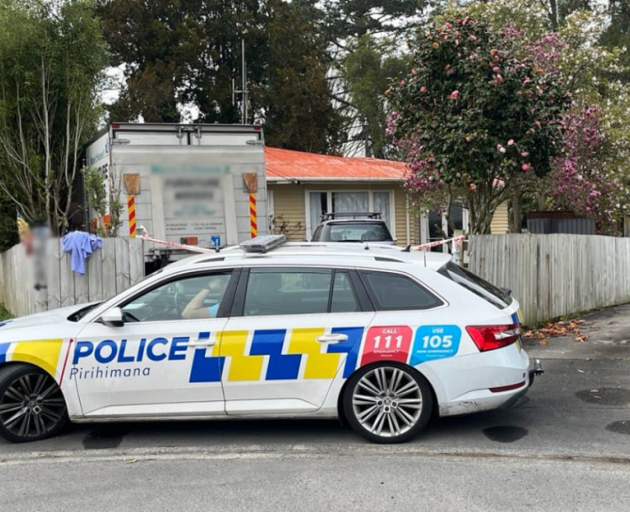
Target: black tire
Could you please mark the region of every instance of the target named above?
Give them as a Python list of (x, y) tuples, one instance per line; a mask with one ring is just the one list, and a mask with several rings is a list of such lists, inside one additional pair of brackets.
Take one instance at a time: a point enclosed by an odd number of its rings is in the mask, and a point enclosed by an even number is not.
[(11, 442), (18, 443), (41, 440), (56, 435), (68, 422), (67, 408), (61, 391), (55, 380), (48, 373), (41, 369), (27, 364), (12, 364), (0, 368), (0, 435)]
[[(433, 397), (429, 383), (418, 371), (407, 365), (395, 362), (381, 362), (361, 368), (351, 376), (345, 388), (342, 400), (343, 412), (348, 422), (357, 433), (372, 442), (384, 444), (402, 443), (411, 439), (426, 427), (433, 409)], [(397, 387), (392, 390), (388, 387), (393, 384)], [(384, 386), (378, 384), (386, 378)], [(375, 424), (370, 425), (372, 417)], [(375, 389), (370, 388), (371, 383)], [(381, 393), (381, 388), (386, 388)], [(395, 383), (394, 378), (398, 379)]]

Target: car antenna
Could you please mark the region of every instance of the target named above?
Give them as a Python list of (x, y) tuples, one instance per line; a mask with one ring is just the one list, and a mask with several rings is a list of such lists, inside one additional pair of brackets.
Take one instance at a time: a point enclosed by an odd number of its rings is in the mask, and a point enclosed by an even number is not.
[(365, 241), (365, 243), (364, 250), (368, 250), (370, 249), (367, 241)]
[(411, 244), (408, 244), (405, 249), (400, 252), (412, 252), (410, 251), (411, 245)]

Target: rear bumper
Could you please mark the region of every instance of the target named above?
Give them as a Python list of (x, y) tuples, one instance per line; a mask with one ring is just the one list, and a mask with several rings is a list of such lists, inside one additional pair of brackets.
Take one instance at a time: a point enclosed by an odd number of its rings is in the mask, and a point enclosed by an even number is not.
[(525, 396), (531, 386), (533, 385), (535, 377), (538, 375), (542, 375), (545, 372), (542, 368), (542, 364), (540, 360), (536, 359), (533, 364), (528, 373), (529, 379), (528, 385), (523, 389), (510, 398), (504, 403), (499, 407), (503, 409), (511, 407), (517, 403), (519, 399)]
[[(510, 406), (526, 393), (533, 382), (536, 375), (540, 375), (543, 371), (540, 361), (533, 361), (531, 367), (529, 358), (524, 350), (519, 350), (515, 344), (502, 349), (451, 359), (422, 364), (418, 368), (427, 378), (434, 388), (438, 403), (440, 416), (449, 416), (491, 410)], [(517, 388), (511, 387), (521, 383)], [(502, 391), (504, 387), (510, 388)]]

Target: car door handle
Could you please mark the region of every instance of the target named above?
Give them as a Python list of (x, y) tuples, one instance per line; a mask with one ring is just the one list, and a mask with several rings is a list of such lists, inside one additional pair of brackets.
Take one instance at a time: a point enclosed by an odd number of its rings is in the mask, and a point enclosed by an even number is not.
[(191, 341), (184, 346), (188, 347), (201, 348), (214, 346), (219, 342), (215, 339), (200, 339), (202, 340), (197, 340)]
[(317, 340), (318, 341), (322, 343), (336, 343), (343, 342), (348, 340), (348, 336), (345, 334), (340, 334), (342, 333), (338, 334), (329, 334), (323, 335), (318, 337)]

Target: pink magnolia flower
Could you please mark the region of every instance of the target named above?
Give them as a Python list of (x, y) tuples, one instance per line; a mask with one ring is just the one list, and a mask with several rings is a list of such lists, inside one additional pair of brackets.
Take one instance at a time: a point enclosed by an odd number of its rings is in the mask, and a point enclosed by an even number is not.
[(471, 142), (472, 138), (469, 136), (468, 136), (465, 138), (466, 142)]
[(494, 73), (498, 73), (500, 72), (500, 68), (498, 66), (494, 66), (492, 69), (492, 70)]
[(525, 151), (524, 150), (521, 154), (521, 156), (526, 157), (529, 155), (529, 152)]
[(506, 148), (504, 147), (500, 144), (498, 144), (497, 147), (498, 151), (502, 153), (505, 153), (506, 152)]
[(450, 94), (449, 99), (453, 100), (457, 100), (459, 97), (459, 92), (457, 89)]
[(524, 163), (521, 167), (523, 171), (526, 171), (530, 169), (530, 164), (528, 163)]
[(469, 190), (472, 191), (476, 190), (476, 184), (472, 183), (473, 184), (470, 184)]
[(427, 88), (424, 86), (423, 85), (420, 89), (420, 93), (421, 92), (423, 93), (427, 91)]
[(514, 140), (512, 139), (510, 139), (507, 143), (508, 146), (512, 146), (514, 144)]

